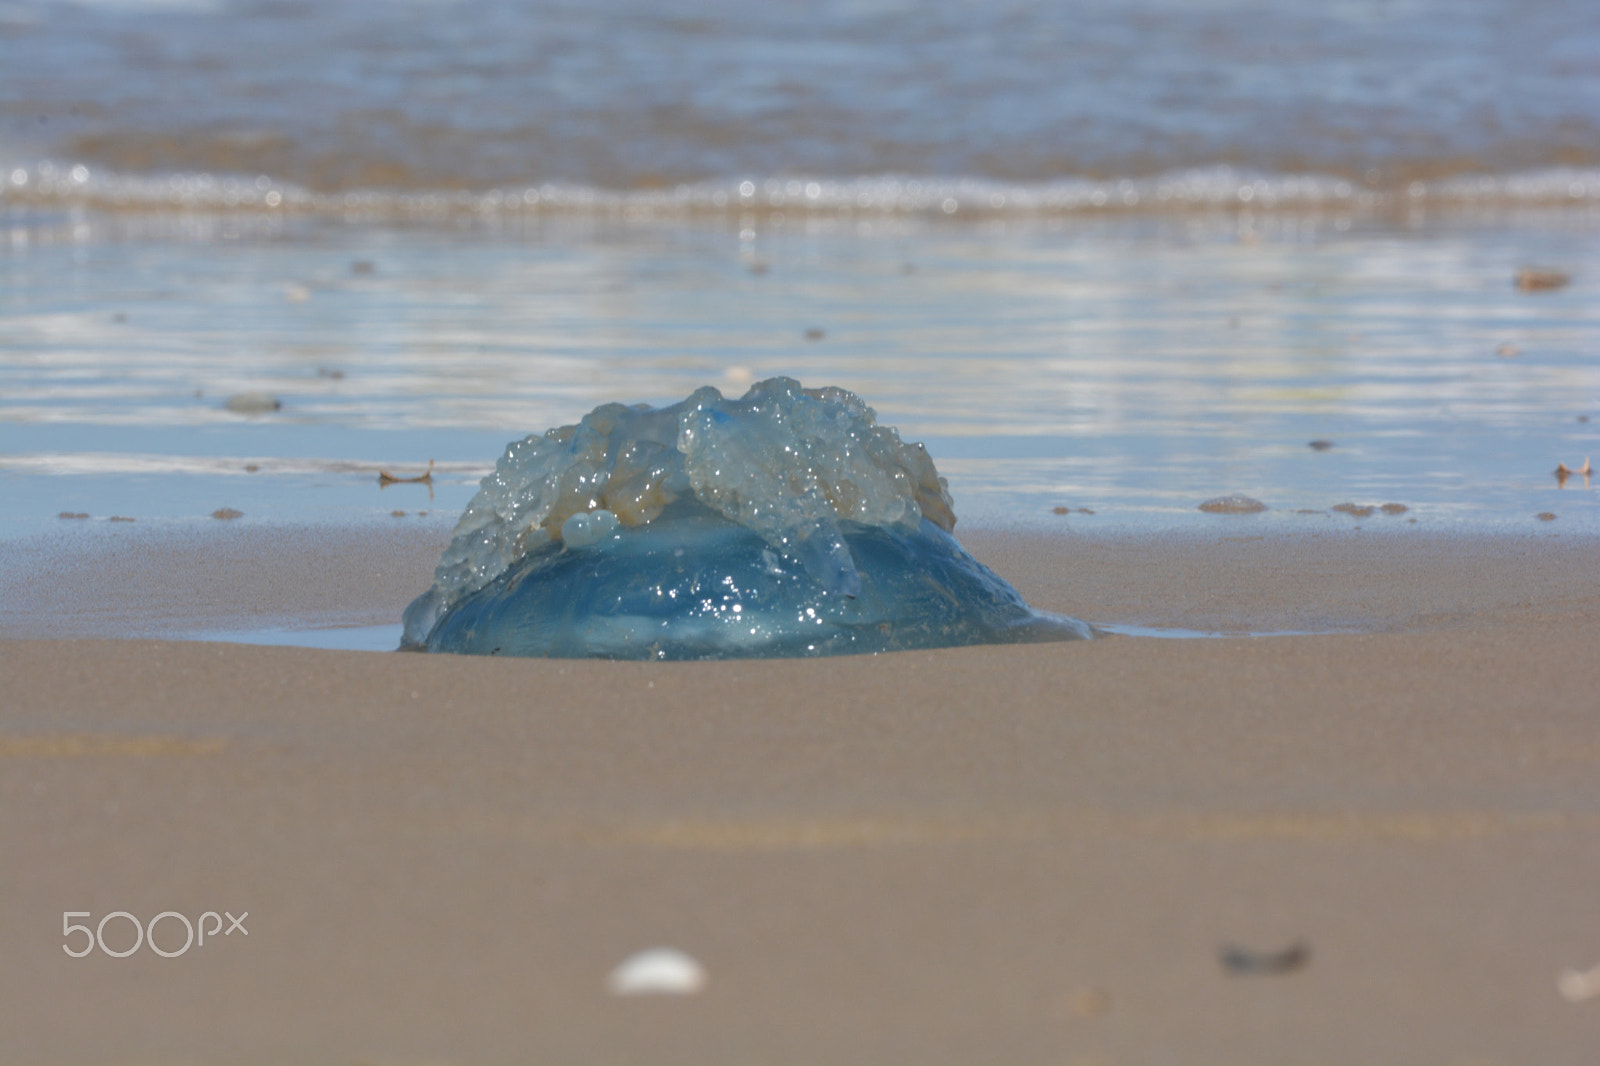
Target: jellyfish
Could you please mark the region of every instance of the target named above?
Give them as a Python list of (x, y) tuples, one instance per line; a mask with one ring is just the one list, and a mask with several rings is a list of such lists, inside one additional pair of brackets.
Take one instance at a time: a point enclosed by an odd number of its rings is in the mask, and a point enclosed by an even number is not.
[(433, 585), (405, 610), (402, 649), (470, 654), (656, 660), (826, 656), (982, 644), (1074, 640), (1093, 636), (1093, 627), (1069, 618), (1032, 609), (1010, 585), (966, 552), (951, 534), (956, 520), (948, 488), (922, 444), (907, 443), (855, 394), (836, 387), (810, 389), (781, 376), (756, 383), (738, 400), (707, 386), (671, 406), (606, 404), (574, 424), (512, 442), (467, 506), (438, 565)]

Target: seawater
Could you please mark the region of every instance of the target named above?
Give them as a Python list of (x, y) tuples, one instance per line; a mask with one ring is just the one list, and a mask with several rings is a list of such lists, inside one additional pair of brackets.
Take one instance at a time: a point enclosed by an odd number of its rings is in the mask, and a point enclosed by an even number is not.
[[(1402, 221), (1241, 213), (980, 224), (827, 220), (760, 224), (572, 222), (379, 225), (324, 218), (12, 215), (0, 259), (0, 474), (9, 501), (0, 519), (7, 536), (59, 527), (58, 512), (186, 522), (230, 506), (252, 521), (385, 521), (394, 509), (451, 522), (510, 439), (569, 422), (605, 401), (670, 403), (705, 383), (737, 396), (752, 381), (781, 374), (855, 390), (908, 440), (923, 441), (949, 481), (960, 520), (1100, 528), (1211, 523), (1350, 524), (1332, 505), (1405, 503), (1411, 511), (1385, 522), (1538, 528), (1534, 514), (1557, 513), (1561, 529), (1596, 527), (1596, 495), (1580, 476), (1559, 482), (1552, 470), (1600, 454), (1600, 227), (1583, 211), (1528, 212), (1513, 218), (1447, 217)], [(1511, 277), (1527, 263), (1557, 265), (1575, 280), (1556, 292), (1518, 292)], [(1272, 508), (1250, 519), (1201, 515), (1199, 502), (1237, 491)], [(228, 410), (227, 398), (252, 391), (276, 397), (281, 408), (256, 415)], [(434, 462), (432, 485), (378, 485), (378, 471), (417, 476)]]
[[(476, 0), (8, 0), (0, 9), (0, 163), (55, 159), (68, 185), (99, 181), (101, 171), (156, 180), (185, 173), (243, 177), (241, 197), (262, 177), (284, 196), (317, 193), (439, 193), (552, 189), (582, 196), (700, 184), (803, 202), (862, 178), (898, 174), (933, 183), (975, 178), (1028, 191), (1092, 178), (1120, 180), (1227, 164), (1282, 178), (1330, 175), (1373, 189), (1576, 168), (1580, 191), (1600, 162), (1600, 9), (1589, 0), (1091, 0), (1068, 4), (1024, 0), (840, 0), (732, 5), (721, 0), (553, 0), (497, 4)], [(159, 195), (153, 182), (121, 188), (129, 196)], [(205, 186), (178, 182), (176, 193), (204, 197)]]
[[(184, 525), (232, 507), (248, 522), (453, 521), (508, 440), (568, 422), (606, 401), (669, 403), (708, 383), (731, 395), (776, 374), (851, 389), (936, 459), (963, 521), (1086, 530), (1398, 527), (1596, 531), (1596, 487), (1552, 472), (1600, 454), (1600, 15), (1595, 4), (1381, 0), (1326, 3), (821, 3), (812, 5), (375, 3), (8, 0), (0, 20), (0, 538), (66, 530), (61, 513)], [(1199, 502), (1237, 492), (1269, 505), (1258, 515), (1202, 515)], [(1512, 282), (1525, 266), (1568, 274), (1564, 288), (1525, 293)], [(1405, 513), (1356, 518), (1333, 505), (1404, 503)], [(281, 406), (252, 412), (227, 405), (240, 394), (265, 394)], [(432, 483), (379, 486), (377, 474), (420, 475), (433, 462)]]

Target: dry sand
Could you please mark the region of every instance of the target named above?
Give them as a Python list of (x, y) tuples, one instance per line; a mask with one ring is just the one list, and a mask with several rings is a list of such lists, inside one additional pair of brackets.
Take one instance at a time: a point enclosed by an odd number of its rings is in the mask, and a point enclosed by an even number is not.
[[(0, 551), (0, 750), (0, 1062), (965, 1063), (1592, 1063), (1600, 1046), (1600, 998), (1573, 1003), (1557, 992), (1558, 974), (1600, 961), (1600, 544), (1555, 536), (1448, 538), (1412, 532), (1250, 537), (1248, 521), (1220, 520), (1218, 536), (1119, 539), (984, 532), (963, 539), (1038, 604), (1102, 623), (1320, 635), (987, 647), (805, 662), (650, 664), (494, 660), (68, 636), (268, 625), (386, 623), (427, 579), (442, 531), (218, 529), (181, 540), (131, 529), (88, 533), (77, 547), (35, 541)], [(64, 954), (62, 911), (108, 912), (248, 912), (247, 928), (177, 958)], [(629, 953), (659, 944), (691, 952), (710, 975), (700, 995), (620, 999), (607, 994), (606, 974)], [(1287, 974), (1229, 974), (1218, 957), (1225, 945), (1265, 951), (1307, 944), (1307, 963)], [(168, 918), (161, 943), (175, 949), (183, 930)]]

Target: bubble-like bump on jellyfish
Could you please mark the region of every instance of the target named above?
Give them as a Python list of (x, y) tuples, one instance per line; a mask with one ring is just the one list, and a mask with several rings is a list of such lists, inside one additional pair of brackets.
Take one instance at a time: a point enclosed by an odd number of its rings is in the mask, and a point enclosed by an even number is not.
[(920, 444), (907, 444), (854, 394), (838, 388), (806, 389), (790, 378), (759, 381), (736, 401), (707, 386), (667, 408), (605, 404), (577, 423), (511, 443), (466, 509), (436, 570), (434, 585), (405, 610), (402, 648), (471, 654), (671, 660), (832, 655), (993, 643), (1087, 639), (1094, 631), (1081, 621), (1032, 610), (1012, 587), (968, 554), (950, 533), (956, 519), (945, 482)]

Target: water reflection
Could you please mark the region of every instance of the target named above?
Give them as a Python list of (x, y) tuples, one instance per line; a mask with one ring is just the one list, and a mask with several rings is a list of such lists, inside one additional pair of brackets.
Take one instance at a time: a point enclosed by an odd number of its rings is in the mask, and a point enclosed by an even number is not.
[[(1556, 462), (1599, 452), (1600, 379), (1599, 223), (1582, 210), (1501, 220), (1454, 216), (1410, 226), (1316, 216), (1201, 216), (972, 225), (832, 223), (728, 225), (607, 225), (595, 219), (501, 227), (347, 225), (337, 220), (13, 215), (0, 229), (0, 469), (46, 477), (26, 454), (301, 455), (314, 438), (318, 459), (487, 464), (496, 452), (450, 451), (569, 422), (604, 400), (669, 402), (708, 382), (738, 394), (749, 381), (779, 374), (852, 388), (909, 437), (928, 441), (966, 514), (1045, 513), (1062, 501), (1120, 515), (1188, 512), (1202, 499), (1239, 490), (1285, 509), (1401, 499), (1422, 514), (1481, 515), (1546, 510)], [(1557, 266), (1575, 279), (1565, 290), (1528, 294), (1510, 283), (1528, 263)], [(274, 396), (282, 408), (242, 415), (225, 404), (242, 392)], [(371, 455), (377, 435), (406, 441), (404, 454)]]

